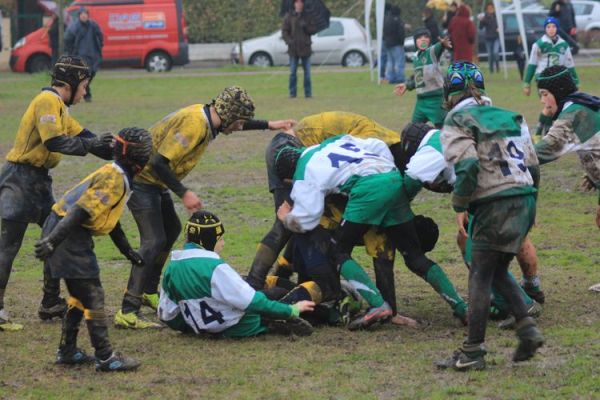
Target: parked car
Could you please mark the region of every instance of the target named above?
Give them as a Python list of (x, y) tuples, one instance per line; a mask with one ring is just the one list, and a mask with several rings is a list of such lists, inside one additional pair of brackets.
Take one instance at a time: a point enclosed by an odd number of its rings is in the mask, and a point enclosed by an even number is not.
[[(137, 1), (127, 0), (76, 0), (66, 10), (72, 18), (77, 18), (79, 7), (86, 6), (91, 19), (98, 23), (104, 34), (103, 66), (125, 66), (144, 67), (151, 72), (169, 71), (173, 65), (183, 65), (189, 63), (188, 50), (188, 42), (182, 0), (141, 0)], [(13, 47), (10, 59), (10, 68), (16, 72), (38, 72), (50, 68), (51, 50), (49, 43), (48, 27), (43, 27), (20, 39)]]
[[(328, 28), (312, 36), (312, 53), (311, 60), (312, 64), (338, 64), (349, 67), (355, 67), (362, 66), (368, 63), (367, 35), (365, 29), (356, 19), (332, 17)], [(281, 30), (279, 30), (270, 35), (246, 40), (242, 42), (243, 55), (245, 63), (263, 67), (282, 65), (289, 65), (289, 58), (287, 52), (287, 46), (283, 40)], [(235, 45), (232, 50), (231, 57), (233, 63), (240, 63), (240, 52), (239, 45)]]
[(600, 41), (600, 1), (596, 0), (573, 0), (572, 3), (576, 16), (576, 21), (579, 37), (586, 45), (593, 41)]

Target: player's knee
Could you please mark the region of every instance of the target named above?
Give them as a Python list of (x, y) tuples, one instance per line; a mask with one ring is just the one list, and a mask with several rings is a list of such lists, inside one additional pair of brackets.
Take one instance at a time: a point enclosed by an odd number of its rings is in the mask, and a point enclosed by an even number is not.
[(428, 271), (435, 263), (423, 255), (419, 256), (411, 257), (405, 257), (405, 262), (407, 266), (411, 271), (419, 276), (424, 279), (426, 279)]

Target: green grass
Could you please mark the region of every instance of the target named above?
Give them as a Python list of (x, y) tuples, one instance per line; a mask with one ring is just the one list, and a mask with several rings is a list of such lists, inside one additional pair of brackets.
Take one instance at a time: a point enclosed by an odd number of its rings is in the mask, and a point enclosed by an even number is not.
[[(111, 339), (117, 349), (140, 359), (144, 366), (137, 373), (108, 375), (94, 373), (93, 368), (61, 368), (52, 364), (60, 333), (60, 324), (38, 322), (36, 313), (41, 294), (41, 265), (32, 255), (39, 228), (31, 225), (15, 263), (5, 300), (15, 320), (26, 325), (21, 334), (0, 333), (0, 398), (172, 398), (365, 399), (430, 398), (434, 399), (597, 398), (600, 388), (600, 296), (587, 292), (587, 286), (600, 281), (600, 236), (594, 224), (597, 197), (577, 189), (581, 172), (576, 156), (570, 156), (543, 168), (537, 226), (530, 234), (539, 251), (540, 269), (547, 298), (540, 324), (548, 343), (534, 360), (518, 366), (509, 361), (516, 342), (512, 332), (499, 331), (492, 323), (488, 330), (489, 370), (479, 373), (459, 374), (434, 370), (433, 361), (449, 354), (463, 341), (466, 329), (457, 327), (446, 304), (427, 285), (397, 261), (396, 280), (398, 303), (402, 313), (431, 322), (425, 331), (385, 325), (371, 332), (350, 333), (340, 328), (322, 328), (309, 338), (294, 339), (266, 336), (242, 341), (216, 340), (181, 336), (172, 331), (134, 332), (111, 329)], [(314, 99), (288, 99), (286, 69), (260, 71), (236, 76), (232, 66), (223, 77), (209, 71), (185, 70), (163, 75), (150, 75), (142, 71), (101, 71), (94, 82), (94, 103), (76, 105), (72, 112), (83, 125), (98, 133), (133, 125), (148, 127), (171, 111), (193, 103), (210, 101), (223, 87), (234, 84), (245, 86), (257, 104), (257, 117), (266, 119), (295, 118), (327, 110), (345, 110), (364, 114), (397, 131), (410, 119), (415, 98), (413, 92), (400, 99), (392, 95), (392, 87), (372, 84), (366, 71), (337, 72), (323, 68), (313, 75)], [(263, 152), (273, 133), (245, 132), (217, 138), (186, 182), (224, 222), (227, 231), (224, 258), (243, 274), (248, 270), (257, 244), (274, 219), (272, 200), (266, 188)], [(454, 217), (448, 196), (422, 192), (414, 202), (415, 210), (432, 216), (440, 225), (441, 240), (430, 256), (440, 262), (464, 295), (467, 287), (467, 274), (454, 243)], [(0, 78), (0, 156), (9, 151), (22, 114), (30, 101), (47, 81), (47, 75), (5, 75)], [(105, 236), (96, 241), (109, 315), (117, 312), (130, 268)], [(500, 75), (486, 76), (488, 92), (498, 105), (522, 112), (532, 127), (541, 107), (536, 97), (523, 97), (514, 69), (506, 82)], [(103, 163), (93, 157), (68, 157), (52, 172), (56, 197)], [(599, 94), (598, 67), (577, 69), (586, 91)], [(128, 211), (122, 219), (133, 244), (139, 237)], [(84, 348), (91, 349), (84, 326), (79, 339)], [(359, 249), (356, 256), (365, 265), (371, 264)], [(182, 220), (187, 216), (179, 202), (175, 204)]]

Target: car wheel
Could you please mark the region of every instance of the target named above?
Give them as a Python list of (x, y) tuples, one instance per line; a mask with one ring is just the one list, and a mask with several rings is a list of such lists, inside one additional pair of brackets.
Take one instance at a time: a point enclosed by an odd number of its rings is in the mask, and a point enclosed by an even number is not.
[(262, 67), (268, 67), (273, 66), (273, 62), (272, 59), (269, 54), (268, 54), (264, 52), (257, 52), (252, 55), (249, 60), (249, 64), (252, 65)]
[(29, 58), (27, 62), (26, 67), (27, 72), (32, 73), (36, 73), (45, 71), (49, 70), (51, 66), (51, 62), (50, 58), (46, 55), (42, 54), (36, 54)]
[(145, 61), (145, 67), (148, 72), (166, 72), (171, 70), (172, 65), (172, 61), (169, 55), (164, 52), (160, 51), (155, 51), (148, 55)]
[(365, 65), (366, 61), (365, 57), (361, 52), (357, 51), (350, 51), (344, 55), (342, 62), (342, 65), (346, 67), (359, 67)]

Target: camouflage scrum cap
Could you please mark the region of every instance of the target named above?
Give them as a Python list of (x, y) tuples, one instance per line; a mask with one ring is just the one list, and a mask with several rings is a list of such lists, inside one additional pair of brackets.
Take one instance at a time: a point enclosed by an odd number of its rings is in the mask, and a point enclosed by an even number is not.
[(251, 98), (243, 88), (236, 86), (232, 86), (224, 89), (223, 91), (213, 102), (214, 107), (222, 122), (220, 130), (224, 130), (237, 120), (251, 120), (254, 116), (255, 107)]

